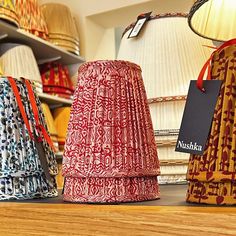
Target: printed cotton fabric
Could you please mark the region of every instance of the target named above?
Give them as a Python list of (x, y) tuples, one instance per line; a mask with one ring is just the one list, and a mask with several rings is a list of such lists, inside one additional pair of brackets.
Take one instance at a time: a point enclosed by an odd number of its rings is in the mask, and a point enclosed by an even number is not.
[(225, 48), (215, 53), (212, 62), (211, 75), (211, 79), (223, 80), (223, 82), (215, 109), (212, 126), (204, 153), (202, 156), (196, 155), (191, 155), (190, 158), (187, 176), (189, 183), (187, 195), (187, 201), (190, 202), (214, 204), (236, 204), (236, 146), (236, 113), (235, 115), (236, 104), (236, 44)]
[[(49, 183), (45, 176), (43, 169), (41, 165), (39, 155), (34, 140), (31, 139), (28, 131), (23, 120), (13, 92), (7, 78), (1, 77), (0, 82), (0, 200), (19, 199), (28, 199), (37, 198), (54, 197), (58, 195), (56, 188), (55, 177), (57, 173), (57, 167), (54, 153), (53, 152), (47, 142), (43, 138), (43, 146), (48, 164), (49, 172), (52, 177), (53, 183)], [(21, 81), (16, 80), (17, 85), (28, 119), (33, 130), (35, 130), (36, 126), (26, 87)], [(37, 106), (38, 106), (40, 122), (46, 127), (44, 117), (40, 106), (40, 102), (37, 96), (35, 95)]]
[(75, 91), (74, 100), (72, 105), (63, 160), (63, 174), (65, 178), (64, 195), (64, 201), (83, 202), (116, 202), (139, 201), (154, 199), (159, 198), (159, 191), (157, 179), (159, 172), (159, 164), (151, 119), (145, 91), (141, 75), (141, 71), (140, 67), (129, 62), (121, 61), (96, 61), (87, 63), (80, 67), (77, 87)]

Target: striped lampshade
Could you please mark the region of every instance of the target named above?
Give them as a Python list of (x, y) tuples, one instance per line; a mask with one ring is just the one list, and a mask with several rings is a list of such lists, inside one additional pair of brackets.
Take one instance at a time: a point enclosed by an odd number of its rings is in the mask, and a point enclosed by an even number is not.
[(37, 63), (32, 50), (29, 46), (13, 43), (2, 43), (4, 44), (0, 44), (0, 65), (3, 71), (5, 76), (11, 76), (17, 78), (21, 77), (34, 81), (34, 83), (36, 87), (39, 92), (42, 92), (42, 83), (40, 74)]
[(53, 3), (46, 3), (41, 6), (41, 9), (47, 23), (49, 34), (49, 39), (52, 43), (65, 49), (66, 50), (76, 54), (79, 55), (80, 51), (79, 50), (79, 41), (77, 29), (75, 21), (70, 10), (67, 6), (63, 4)]

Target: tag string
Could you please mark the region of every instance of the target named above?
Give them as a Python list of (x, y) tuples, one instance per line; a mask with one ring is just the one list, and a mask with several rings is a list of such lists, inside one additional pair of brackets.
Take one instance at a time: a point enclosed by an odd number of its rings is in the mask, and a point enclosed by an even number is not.
[(205, 92), (205, 90), (203, 86), (203, 79), (207, 69), (207, 80), (210, 80), (211, 78), (211, 65), (212, 59), (215, 53), (218, 52), (223, 49), (231, 45), (235, 45), (236, 43), (236, 38), (234, 39), (232, 39), (226, 42), (219, 47), (212, 53), (210, 57), (206, 62), (202, 68), (200, 72), (197, 81), (197, 85), (196, 83), (197, 88), (203, 92)]
[[(34, 94), (31, 84), (29, 81), (23, 78), (22, 78), (25, 84), (28, 91), (29, 98), (36, 124), (36, 128), (38, 132), (41, 136), (38, 141), (42, 141), (42, 135), (52, 149), (54, 152), (55, 150), (53, 143), (44, 126), (40, 123), (38, 110)], [(12, 89), (16, 99), (18, 106), (24, 122), (29, 133), (31, 139), (34, 140), (35, 140), (33, 133), (30, 127), (29, 121), (22, 102), (18, 88), (15, 80), (11, 77), (7, 77)]]
[(24, 79), (24, 81), (28, 91), (29, 98), (33, 112), (36, 124), (36, 128), (39, 134), (41, 134), (41, 138), (43, 136), (44, 138), (52, 149), (55, 151), (55, 149), (52, 141), (47, 131), (44, 126), (40, 123), (38, 109), (35, 98), (31, 83), (30, 84), (29, 80)]

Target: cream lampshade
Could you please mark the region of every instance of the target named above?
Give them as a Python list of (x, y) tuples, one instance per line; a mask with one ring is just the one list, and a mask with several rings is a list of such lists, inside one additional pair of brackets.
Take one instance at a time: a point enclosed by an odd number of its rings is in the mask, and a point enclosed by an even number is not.
[[(193, 33), (188, 26), (187, 19), (188, 14), (182, 13), (170, 13), (153, 16), (147, 23), (137, 38), (127, 38), (130, 32), (133, 24), (126, 28), (122, 38), (120, 48), (118, 54), (118, 59), (131, 61), (141, 66), (152, 118), (153, 125), (155, 130), (161, 130), (162, 135), (156, 134), (156, 138), (161, 166), (161, 175), (159, 178), (160, 183), (185, 181), (187, 166), (188, 154), (178, 153), (174, 151), (175, 145), (174, 141), (176, 142), (184, 108), (185, 102), (190, 80), (197, 79), (200, 70), (205, 62), (209, 57), (213, 50), (202, 45), (213, 45), (211, 41), (200, 37)], [(162, 166), (162, 162), (168, 161), (173, 165)], [(173, 128), (176, 131), (174, 136), (168, 135)], [(178, 162), (182, 159), (186, 166), (181, 167)], [(178, 165), (174, 166), (175, 161)]]
[(188, 22), (191, 29), (197, 34), (203, 37), (218, 41), (226, 41), (233, 38), (236, 38), (236, 0), (197, 0), (192, 7), (189, 14)]
[(23, 77), (24, 78), (34, 81), (34, 83), (38, 92), (42, 92), (42, 82), (38, 66), (32, 50), (29, 46), (13, 43), (2, 43), (4, 44), (0, 44), (0, 65), (3, 71), (5, 76), (11, 76), (15, 78)]

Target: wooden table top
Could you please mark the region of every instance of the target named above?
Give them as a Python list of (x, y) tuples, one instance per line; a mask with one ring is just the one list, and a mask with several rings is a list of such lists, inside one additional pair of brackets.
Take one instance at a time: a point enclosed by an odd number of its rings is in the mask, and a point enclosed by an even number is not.
[(51, 236), (58, 235), (115, 235), (123, 236), (142, 235), (166, 235), (180, 235), (197, 236), (202, 235), (206, 236), (227, 235), (236, 235), (236, 207), (215, 207), (181, 206), (157, 206), (123, 205), (97, 205), (75, 204), (28, 203), (2, 202), (0, 205), (0, 218), (1, 222), (0, 235), (5, 236), (15, 235), (19, 236), (32, 235), (47, 235)]

